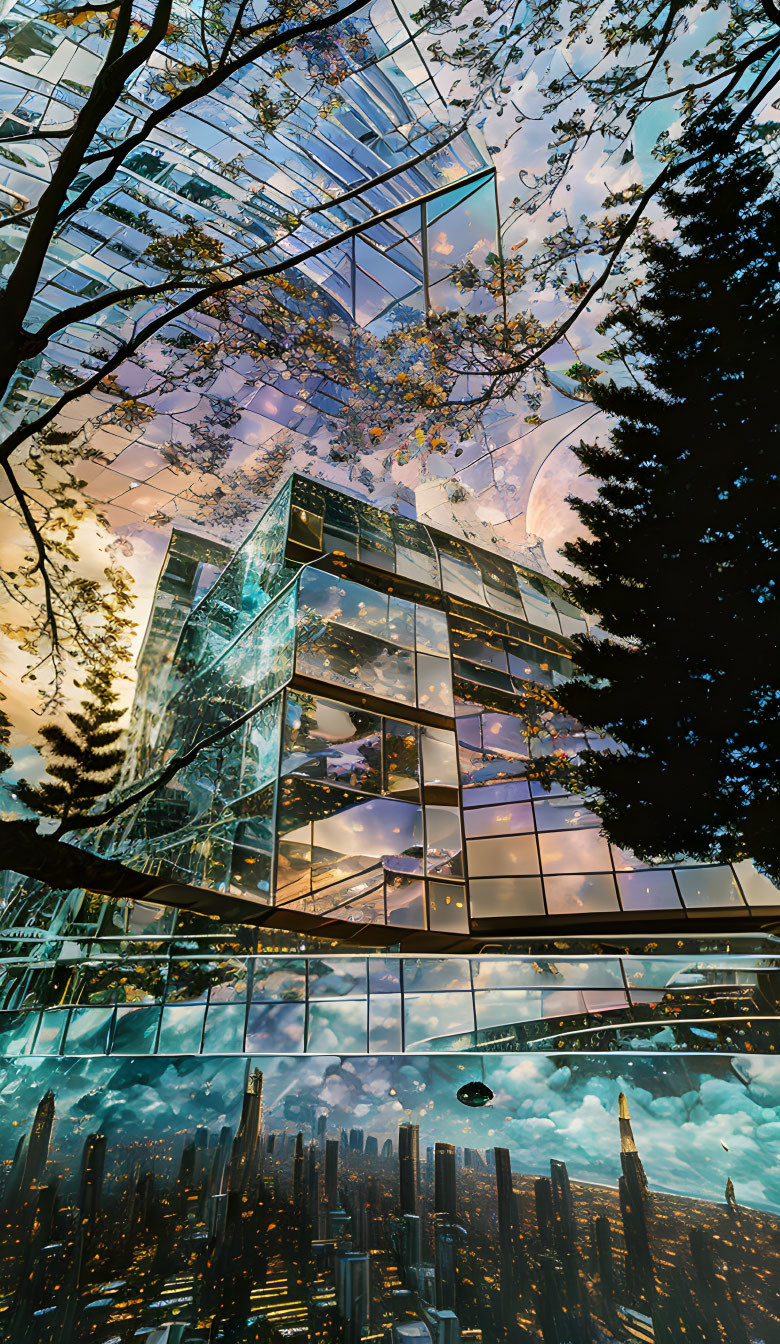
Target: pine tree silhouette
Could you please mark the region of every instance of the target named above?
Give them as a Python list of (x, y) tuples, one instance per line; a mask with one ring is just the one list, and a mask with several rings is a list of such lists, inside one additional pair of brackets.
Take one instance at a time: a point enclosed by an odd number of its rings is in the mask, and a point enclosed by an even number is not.
[(683, 855), (722, 862), (751, 855), (774, 880), (780, 879), (780, 671), (778, 651), (779, 443), (776, 382), (780, 327), (780, 206), (762, 150), (728, 142), (714, 120), (688, 137), (685, 148), (699, 159), (683, 181), (662, 196), (665, 212), (679, 221), (678, 239), (645, 243), (647, 270), (641, 303), (604, 323), (636, 357), (640, 378), (631, 385), (599, 384), (594, 390), (595, 404), (617, 419), (606, 447), (580, 445), (577, 454), (587, 474), (601, 482), (594, 502), (572, 501), (590, 535), (564, 547), (563, 555), (578, 568), (570, 592), (616, 640), (578, 640), (575, 677), (559, 694), (570, 713), (613, 734), (626, 752), (585, 753), (582, 768), (610, 838), (645, 858)]
[(58, 724), (47, 724), (41, 730), (47, 761), (47, 778), (35, 786), (22, 779), (15, 788), (20, 800), (40, 815), (60, 820), (57, 834), (82, 824), (97, 801), (112, 791), (119, 776), (125, 753), (124, 749), (116, 745), (124, 731), (118, 725), (125, 711), (116, 707), (119, 698), (113, 687), (113, 670), (107, 669), (91, 671), (82, 684), (89, 697), (81, 701), (81, 709), (67, 712), (70, 729)]
[(4, 772), (12, 766), (13, 762), (12, 756), (7, 749), (10, 741), (11, 727), (11, 721), (2, 706), (7, 697), (0, 691), (0, 773)]

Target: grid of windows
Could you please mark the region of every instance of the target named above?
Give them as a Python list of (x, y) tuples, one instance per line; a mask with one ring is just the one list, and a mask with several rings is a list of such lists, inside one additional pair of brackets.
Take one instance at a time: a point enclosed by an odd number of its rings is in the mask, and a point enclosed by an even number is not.
[(572, 665), (564, 620), (583, 623), (550, 580), (407, 519), (393, 517), (303, 477), (293, 477), (183, 628), (157, 745), (159, 763), (225, 725), (225, 732), (145, 803), (122, 833), (124, 853), (174, 880), (324, 918), (333, 915), (352, 923), (466, 936), (541, 926), (603, 928), (653, 920), (674, 928), (704, 917), (735, 921), (780, 908), (780, 893), (752, 868), (676, 863), (649, 866), (606, 842), (595, 814), (556, 782), (556, 766), (572, 763), (583, 749), (616, 745), (560, 712), (553, 693)]
[(773, 955), (723, 953), (719, 955), (502, 957), (279, 956), (132, 958), (46, 963), (5, 963), (0, 1005), (0, 1048), (4, 1055), (66, 1056), (310, 1053), (390, 1053), (490, 1048), (499, 1050), (550, 1049), (552, 1033), (575, 1049), (596, 1031), (614, 1044), (642, 1036), (667, 1048), (676, 1035), (685, 1044), (698, 1031), (700, 1048), (733, 1049), (737, 1040), (769, 1040), (780, 981), (780, 965)]

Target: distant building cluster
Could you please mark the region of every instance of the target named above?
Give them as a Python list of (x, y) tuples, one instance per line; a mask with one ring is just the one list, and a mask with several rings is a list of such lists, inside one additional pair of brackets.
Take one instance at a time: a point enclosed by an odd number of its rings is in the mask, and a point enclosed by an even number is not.
[(0, 1329), (8, 1344), (48, 1344), (55, 1322), (61, 1344), (178, 1341), (182, 1344), (254, 1344), (311, 1339), (337, 1344), (481, 1341), (485, 1344), (679, 1344), (686, 1339), (718, 1344), (754, 1344), (772, 1339), (778, 1321), (772, 1287), (779, 1219), (738, 1205), (731, 1182), (722, 1203), (653, 1192), (635, 1144), (625, 1097), (621, 1093), (616, 1138), (622, 1171), (617, 1188), (572, 1181), (565, 1162), (552, 1158), (549, 1176), (520, 1174), (504, 1146), (481, 1151), (438, 1139), (421, 1153), (419, 1125), (405, 1120), (391, 1138), (357, 1126), (335, 1132), (312, 1098), (310, 1123), (302, 1128), (272, 1128), (263, 1117), (263, 1074), (256, 1068), (247, 1074), (236, 1131), (186, 1125), (175, 1139), (109, 1143), (101, 1131), (61, 1144), (56, 1162), (49, 1154), (56, 1103), (54, 1091), (46, 1091), (3, 1174), (0, 1196)]

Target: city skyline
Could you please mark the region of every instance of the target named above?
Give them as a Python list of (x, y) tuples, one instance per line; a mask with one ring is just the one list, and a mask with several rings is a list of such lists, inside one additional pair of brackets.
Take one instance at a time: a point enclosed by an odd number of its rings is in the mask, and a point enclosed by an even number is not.
[[(325, 1113), (330, 1137), (359, 1128), (381, 1148), (388, 1138), (396, 1145), (399, 1123), (410, 1122), (419, 1127), (419, 1163), (424, 1167), (426, 1148), (440, 1138), (443, 1125), (457, 1146), (484, 1151), (494, 1146), (507, 1147), (515, 1170), (531, 1176), (543, 1174), (552, 1155), (566, 1161), (578, 1182), (617, 1189), (620, 1173), (617, 1114), (620, 1092), (627, 1097), (635, 1132), (641, 1133), (643, 1161), (656, 1190), (720, 1200), (730, 1178), (740, 1204), (780, 1212), (778, 1061), (759, 1057), (704, 1058), (571, 1056), (506, 1058), (454, 1055), (447, 1057), (254, 1057), (196, 1057), (113, 1060), (73, 1059), (9, 1061), (5, 1094), (9, 1122), (0, 1139), (0, 1161), (10, 1162), (18, 1136), (47, 1090), (59, 1097), (52, 1137), (52, 1154), (95, 1131), (106, 1133), (108, 1146), (138, 1142), (151, 1132), (177, 1134), (194, 1122), (210, 1132), (238, 1122), (234, 1104), (248, 1064), (261, 1069), (265, 1079), (265, 1121), (272, 1128), (294, 1134)], [(455, 1093), (464, 1080), (482, 1077), (496, 1094), (492, 1105), (476, 1112), (457, 1103)]]
[[(40, 1097), (32, 1115), (16, 1118), (17, 1147), (0, 1180), (0, 1317), (8, 1344), (44, 1341), (55, 1312), (62, 1344), (90, 1339), (102, 1344), (165, 1328), (178, 1316), (187, 1344), (202, 1339), (263, 1344), (292, 1337), (350, 1344), (369, 1338), (391, 1344), (410, 1338), (453, 1344), (468, 1338), (488, 1344), (618, 1344), (632, 1340), (676, 1344), (681, 1335), (710, 1344), (764, 1344), (777, 1318), (770, 1291), (780, 1219), (744, 1206), (729, 1179), (720, 1200), (660, 1191), (643, 1165), (641, 1132), (634, 1133), (628, 1100), (621, 1091), (612, 1117), (611, 1140), (622, 1171), (616, 1188), (589, 1185), (570, 1172), (552, 1136), (547, 1175), (519, 1171), (502, 1143), (481, 1152), (450, 1142), (459, 1136), (444, 1122), (421, 1162), (418, 1127), (403, 1119), (380, 1155), (377, 1136), (356, 1125), (330, 1135), (331, 1119), (310, 1096), (296, 1132), (278, 1130), (279, 1111), (261, 1068), (246, 1063), (232, 1102), (231, 1124), (204, 1126), (202, 1096), (191, 1090), (189, 1123), (168, 1135), (157, 1127), (139, 1141), (111, 1144), (100, 1128), (78, 1137), (70, 1128), (69, 1163), (63, 1170), (52, 1150), (58, 1103), (54, 1087)], [(189, 1119), (174, 1107), (175, 1122)]]

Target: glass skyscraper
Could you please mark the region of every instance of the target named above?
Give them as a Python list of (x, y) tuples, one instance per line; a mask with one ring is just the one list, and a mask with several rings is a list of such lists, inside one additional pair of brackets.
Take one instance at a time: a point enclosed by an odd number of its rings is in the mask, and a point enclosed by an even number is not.
[(598, 818), (560, 783), (581, 747), (614, 745), (560, 712), (554, 690), (570, 673), (572, 635), (587, 625), (554, 579), (405, 517), (392, 515), (313, 480), (294, 474), (182, 626), (167, 678), (155, 677), (159, 702), (136, 719), (135, 738), (154, 733), (139, 749), (140, 758), (159, 768), (205, 739), (210, 743), (122, 821), (112, 844), (128, 863), (154, 864), (161, 877), (233, 898), (371, 926), (475, 937), (549, 931), (694, 930), (706, 918), (708, 928), (761, 929), (780, 916), (780, 893), (749, 864), (648, 866), (603, 839)]

